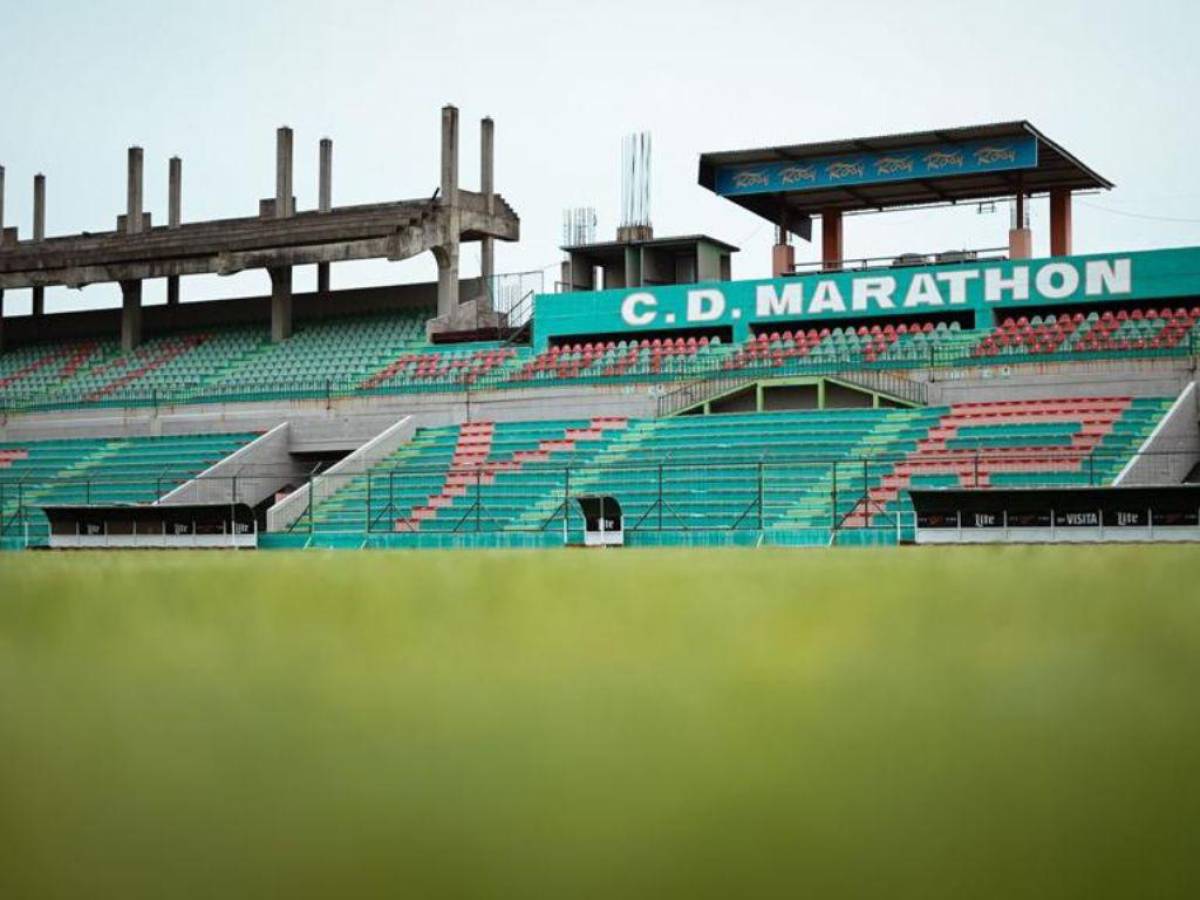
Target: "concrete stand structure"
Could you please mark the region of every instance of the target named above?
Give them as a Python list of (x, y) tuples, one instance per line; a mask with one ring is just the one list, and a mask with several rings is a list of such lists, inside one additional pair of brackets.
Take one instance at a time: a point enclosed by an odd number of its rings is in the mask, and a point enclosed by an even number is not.
[(45, 240), (45, 178), (35, 178), (34, 240), (19, 241), (16, 229), (0, 230), (0, 289), (34, 288), (35, 314), (41, 315), (41, 291), (55, 285), (77, 288), (96, 283), (120, 283), (123, 295), (121, 336), (125, 350), (134, 349), (141, 341), (141, 282), (147, 278), (168, 278), (168, 301), (178, 303), (179, 277), (198, 274), (229, 275), (252, 269), (267, 269), (272, 281), (272, 336), (285, 341), (291, 334), (292, 269), (298, 265), (318, 265), (319, 281), (328, 291), (328, 266), (335, 262), (381, 258), (397, 261), (432, 251), (439, 264), (438, 319), (453, 330), (468, 321), (473, 329), (490, 314), (490, 304), (473, 299), (469, 316), (464, 316), (459, 304), (458, 259), (461, 241), (518, 240), (520, 219), (489, 182), (486, 194), (459, 189), (457, 175), (457, 110), (451, 105), (442, 110), (442, 185), (436, 197), (338, 208), (331, 205), (332, 143), (324, 140), (321, 146), (320, 209), (297, 213), (292, 187), (293, 135), (288, 127), (277, 131), (275, 197), (260, 201), (258, 216), (185, 224), (180, 221), (181, 162), (171, 160), (168, 224), (155, 228), (143, 208), (141, 148), (130, 149), (127, 207), (114, 232), (72, 235)]

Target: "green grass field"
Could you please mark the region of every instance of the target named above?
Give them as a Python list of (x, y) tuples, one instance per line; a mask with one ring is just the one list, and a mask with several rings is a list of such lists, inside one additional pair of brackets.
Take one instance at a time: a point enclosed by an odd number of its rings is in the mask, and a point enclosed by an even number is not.
[(170, 555), (0, 555), (0, 898), (32, 897), (1139, 897), (1196, 896), (1200, 874), (1200, 554), (1193, 548), (924, 549), (918, 550)]

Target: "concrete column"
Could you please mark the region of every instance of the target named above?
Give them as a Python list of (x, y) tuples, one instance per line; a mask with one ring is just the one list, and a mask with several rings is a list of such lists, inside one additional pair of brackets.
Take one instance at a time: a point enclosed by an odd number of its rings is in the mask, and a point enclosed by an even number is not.
[(460, 219), (458, 205), (458, 109), (452, 105), (446, 105), (442, 110), (440, 202), (447, 212), (443, 219), (446, 229), (444, 241), (436, 255), (438, 264), (438, 317), (452, 315), (459, 303), (459, 255)]
[(1065, 256), (1072, 254), (1072, 195), (1070, 190), (1064, 189), (1051, 190), (1050, 197), (1050, 252), (1052, 256)]
[(121, 343), (123, 352), (130, 352), (140, 345), (142, 338), (142, 308), (141, 304), (142, 290), (142, 284), (140, 280), (120, 281), (122, 297)]
[[(4, 218), (4, 203), (5, 171), (4, 167), (0, 165), (0, 242), (3, 242)], [(3, 303), (4, 290), (0, 288), (0, 350), (3, 350), (4, 342)]]
[(144, 186), (143, 182), (144, 166), (143, 148), (139, 147), (130, 147), (128, 151), (127, 174), (127, 189), (126, 234), (137, 234), (142, 232), (144, 203)]
[[(34, 179), (33, 239), (37, 241), (45, 240), (45, 226), (46, 180), (44, 174), (38, 173)], [(41, 317), (44, 313), (44, 288), (35, 286), (32, 290), (32, 315)]]
[[(142, 233), (144, 187), (143, 183), (144, 167), (143, 149), (139, 147), (132, 147), (128, 149), (127, 170), (127, 206), (125, 218), (125, 231), (128, 236)], [(140, 280), (121, 281), (122, 297), (122, 318), (121, 333), (122, 351), (129, 352), (139, 346), (142, 340), (142, 312), (141, 305), (142, 289)]]
[(826, 270), (841, 269), (844, 258), (843, 229), (843, 216), (841, 210), (827, 209), (822, 212), (822, 267)]
[(293, 204), (293, 133), (291, 128), (285, 126), (277, 129), (275, 218), (289, 217), (294, 213)]
[[(271, 334), (273, 342), (283, 342), (292, 336), (292, 267), (285, 266), (268, 268), (272, 286), (271, 313)], [(280, 218), (290, 217), (293, 213), (293, 131), (286, 126), (277, 129), (275, 217)]]
[[(172, 157), (169, 161), (169, 194), (168, 229), (179, 229), (181, 222), (181, 191), (182, 165), (180, 157)], [(167, 276), (167, 304), (172, 307), (179, 303), (179, 276)]]
[[(320, 142), (319, 157), (319, 212), (324, 213), (330, 212), (332, 208), (332, 140), (324, 137)], [(319, 263), (317, 267), (317, 291), (319, 295), (328, 295), (330, 288), (330, 263)]]
[[(494, 122), (489, 116), (481, 120), (481, 191), (484, 195), (488, 213), (493, 215), (495, 206), (494, 185)], [(484, 300), (489, 311), (493, 308), (492, 300), (494, 268), (494, 237), (485, 237), (481, 243), (481, 276), (484, 286)]]
[(332, 140), (324, 137), (320, 142), (319, 149), (319, 212), (328, 213), (332, 208)]
[(179, 228), (181, 223), (181, 194), (182, 162), (179, 157), (172, 157), (169, 161), (169, 195), (168, 228), (173, 229)]
[(271, 307), (271, 331), (272, 341), (278, 343), (290, 338), (292, 334), (292, 268), (289, 266), (268, 268), (272, 284)]

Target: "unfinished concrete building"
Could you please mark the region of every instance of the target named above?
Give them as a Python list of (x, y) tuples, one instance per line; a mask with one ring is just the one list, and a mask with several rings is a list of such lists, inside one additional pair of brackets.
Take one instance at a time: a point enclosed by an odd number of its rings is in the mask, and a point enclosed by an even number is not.
[[(168, 307), (179, 303), (179, 278), (204, 274), (230, 275), (252, 269), (266, 269), (271, 281), (270, 319), (272, 340), (287, 341), (293, 330), (293, 273), (295, 266), (316, 265), (318, 294), (329, 294), (329, 268), (332, 263), (371, 259), (404, 260), (430, 251), (438, 262), (437, 315), (428, 325), (430, 336), (503, 328), (503, 317), (493, 311), (488, 287), (494, 272), (494, 240), (513, 241), (519, 238), (520, 219), (494, 187), (494, 127), (491, 118), (482, 120), (480, 191), (466, 190), (459, 185), (459, 113), (449, 104), (441, 110), (441, 182), (430, 197), (342, 207), (332, 205), (332, 141), (321, 140), (318, 209), (298, 211), (293, 190), (293, 132), (288, 126), (277, 129), (274, 196), (259, 201), (257, 216), (188, 223), (182, 221), (182, 161), (176, 157), (169, 161), (169, 207), (166, 224), (155, 225), (143, 202), (143, 149), (135, 146), (128, 150), (127, 203), (113, 231), (46, 237), (46, 177), (36, 175), (33, 232), (24, 240), (15, 226), (3, 226), (4, 169), (0, 168), (0, 304), (5, 290), (33, 289), (32, 318), (44, 316), (43, 291), (55, 285), (78, 289), (96, 283), (119, 283), (122, 292), (121, 345), (127, 352), (141, 344), (143, 333), (142, 283), (147, 279), (166, 278)], [(481, 277), (476, 288), (463, 297), (459, 271), (460, 243), (481, 242)], [(4, 322), (0, 314), (0, 343), (4, 338)]]

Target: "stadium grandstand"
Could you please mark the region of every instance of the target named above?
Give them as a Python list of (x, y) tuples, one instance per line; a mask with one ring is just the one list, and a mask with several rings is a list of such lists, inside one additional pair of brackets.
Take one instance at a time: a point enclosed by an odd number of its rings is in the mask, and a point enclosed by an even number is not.
[[(655, 238), (649, 224), (622, 230), (614, 242), (567, 246), (560, 290), (547, 290), (540, 273), (497, 274), (494, 242), (519, 239), (520, 219), (494, 186), (492, 120), (484, 120), (478, 192), (459, 186), (458, 111), (442, 110), (440, 187), (434, 197), (346, 207), (331, 204), (331, 144), (322, 142), (318, 209), (297, 211), (292, 193), (292, 133), (278, 132), (276, 190), (253, 217), (192, 224), (180, 221), (181, 164), (172, 160), (168, 222), (156, 225), (142, 203), (142, 150), (129, 150), (128, 204), (112, 232), (46, 238), (43, 179), (31, 235), (4, 226), (0, 169), (0, 292), (31, 291), (30, 315), (0, 317), (0, 546), (8, 550), (106, 541), (139, 528), (130, 511), (177, 506), (248, 506), (257, 547), (546, 547), (595, 543), (662, 546), (893, 544), (920, 540), (911, 491), (1035, 492), (1046, 499), (1105, 488), (1116, 499), (1106, 540), (1159, 538), (1194, 539), (1200, 510), (1149, 513), (1121, 532), (1121, 489), (1190, 485), (1200, 459), (1195, 366), (1200, 350), (1200, 246), (1079, 255), (1072, 253), (1072, 196), (1113, 186), (1026, 121), (700, 155), (699, 185), (767, 220), (777, 235), (768, 279), (731, 280), (730, 245), (706, 236)], [(993, 201), (1014, 202), (1018, 215), (1003, 247), (855, 259), (844, 253), (843, 224), (857, 213)], [(331, 292), (329, 266), (357, 259), (400, 260), (428, 252), (438, 261), (438, 282)], [(271, 295), (180, 304), (179, 278), (252, 269), (270, 273)], [(118, 282), (121, 309), (46, 313), (44, 288)], [(1025, 206), (1045, 199), (1050, 209), (1050, 256), (1035, 259)], [(463, 242), (480, 244), (481, 276), (460, 279), (458, 256)], [(142, 307), (142, 282), (167, 279), (167, 304)], [(820, 222), (820, 260), (797, 265), (794, 244), (810, 240)], [(317, 266), (317, 291), (292, 294), (292, 271)], [(196, 531), (174, 522), (181, 545)]]

